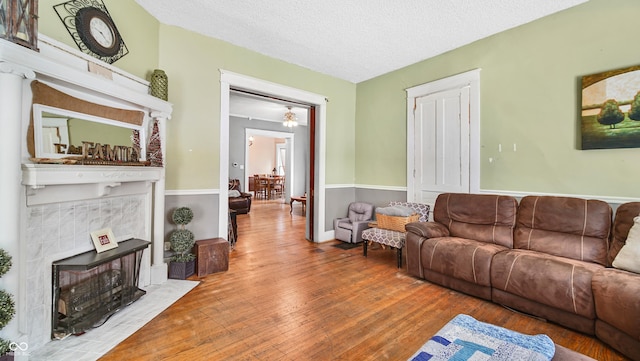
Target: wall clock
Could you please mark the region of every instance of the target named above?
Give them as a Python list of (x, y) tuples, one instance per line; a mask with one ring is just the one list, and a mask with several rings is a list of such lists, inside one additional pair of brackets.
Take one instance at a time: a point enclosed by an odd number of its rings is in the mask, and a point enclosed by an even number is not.
[(81, 51), (111, 64), (125, 55), (128, 54), (128, 50), (117, 28), (104, 3), (100, 0), (73, 0), (56, 5), (55, 4), (54, 9)]

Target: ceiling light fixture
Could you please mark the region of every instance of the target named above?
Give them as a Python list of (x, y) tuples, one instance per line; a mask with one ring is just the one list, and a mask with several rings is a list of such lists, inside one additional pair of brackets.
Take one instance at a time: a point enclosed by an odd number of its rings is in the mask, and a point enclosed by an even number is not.
[(283, 125), (290, 128), (298, 125), (296, 114), (291, 111), (291, 106), (287, 106), (288, 111), (284, 114), (284, 120)]

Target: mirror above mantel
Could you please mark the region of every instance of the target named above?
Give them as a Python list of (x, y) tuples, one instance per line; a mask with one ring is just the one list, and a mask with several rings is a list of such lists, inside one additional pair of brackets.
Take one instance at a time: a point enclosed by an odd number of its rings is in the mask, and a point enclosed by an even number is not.
[(105, 118), (40, 104), (33, 104), (33, 110), (35, 163), (46, 163), (89, 164), (115, 165), (119, 163), (129, 165), (146, 164), (146, 130), (144, 126)]
[[(115, 166), (136, 166), (145, 165), (162, 166), (162, 162), (157, 159), (161, 147), (156, 124), (149, 121), (149, 116), (143, 111), (132, 109), (115, 108), (107, 105), (93, 103), (70, 95), (45, 83), (35, 80), (31, 85), (33, 96), (30, 129), (27, 141), (33, 163), (50, 164), (100, 165)], [(154, 145), (146, 143), (148, 133), (157, 141)], [(148, 147), (152, 147), (151, 162), (147, 160)], [(147, 127), (154, 126), (153, 132)]]

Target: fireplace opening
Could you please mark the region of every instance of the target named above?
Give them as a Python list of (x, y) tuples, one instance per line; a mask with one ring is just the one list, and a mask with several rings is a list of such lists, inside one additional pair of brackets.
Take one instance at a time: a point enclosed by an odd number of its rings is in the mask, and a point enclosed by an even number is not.
[(118, 247), (101, 253), (90, 251), (74, 256), (53, 262), (52, 267), (53, 297), (51, 339), (61, 339), (71, 334), (78, 335), (105, 322), (114, 313), (142, 297), (146, 292), (138, 287), (139, 275), (143, 252), (151, 242), (138, 239), (131, 239), (118, 244)]

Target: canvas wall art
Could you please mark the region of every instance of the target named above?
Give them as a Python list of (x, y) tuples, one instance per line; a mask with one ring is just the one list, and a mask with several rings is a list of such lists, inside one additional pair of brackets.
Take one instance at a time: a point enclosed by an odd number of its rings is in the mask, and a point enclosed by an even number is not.
[(598, 149), (633, 148), (640, 147), (640, 65), (584, 76), (582, 81), (581, 122), (582, 149)]

